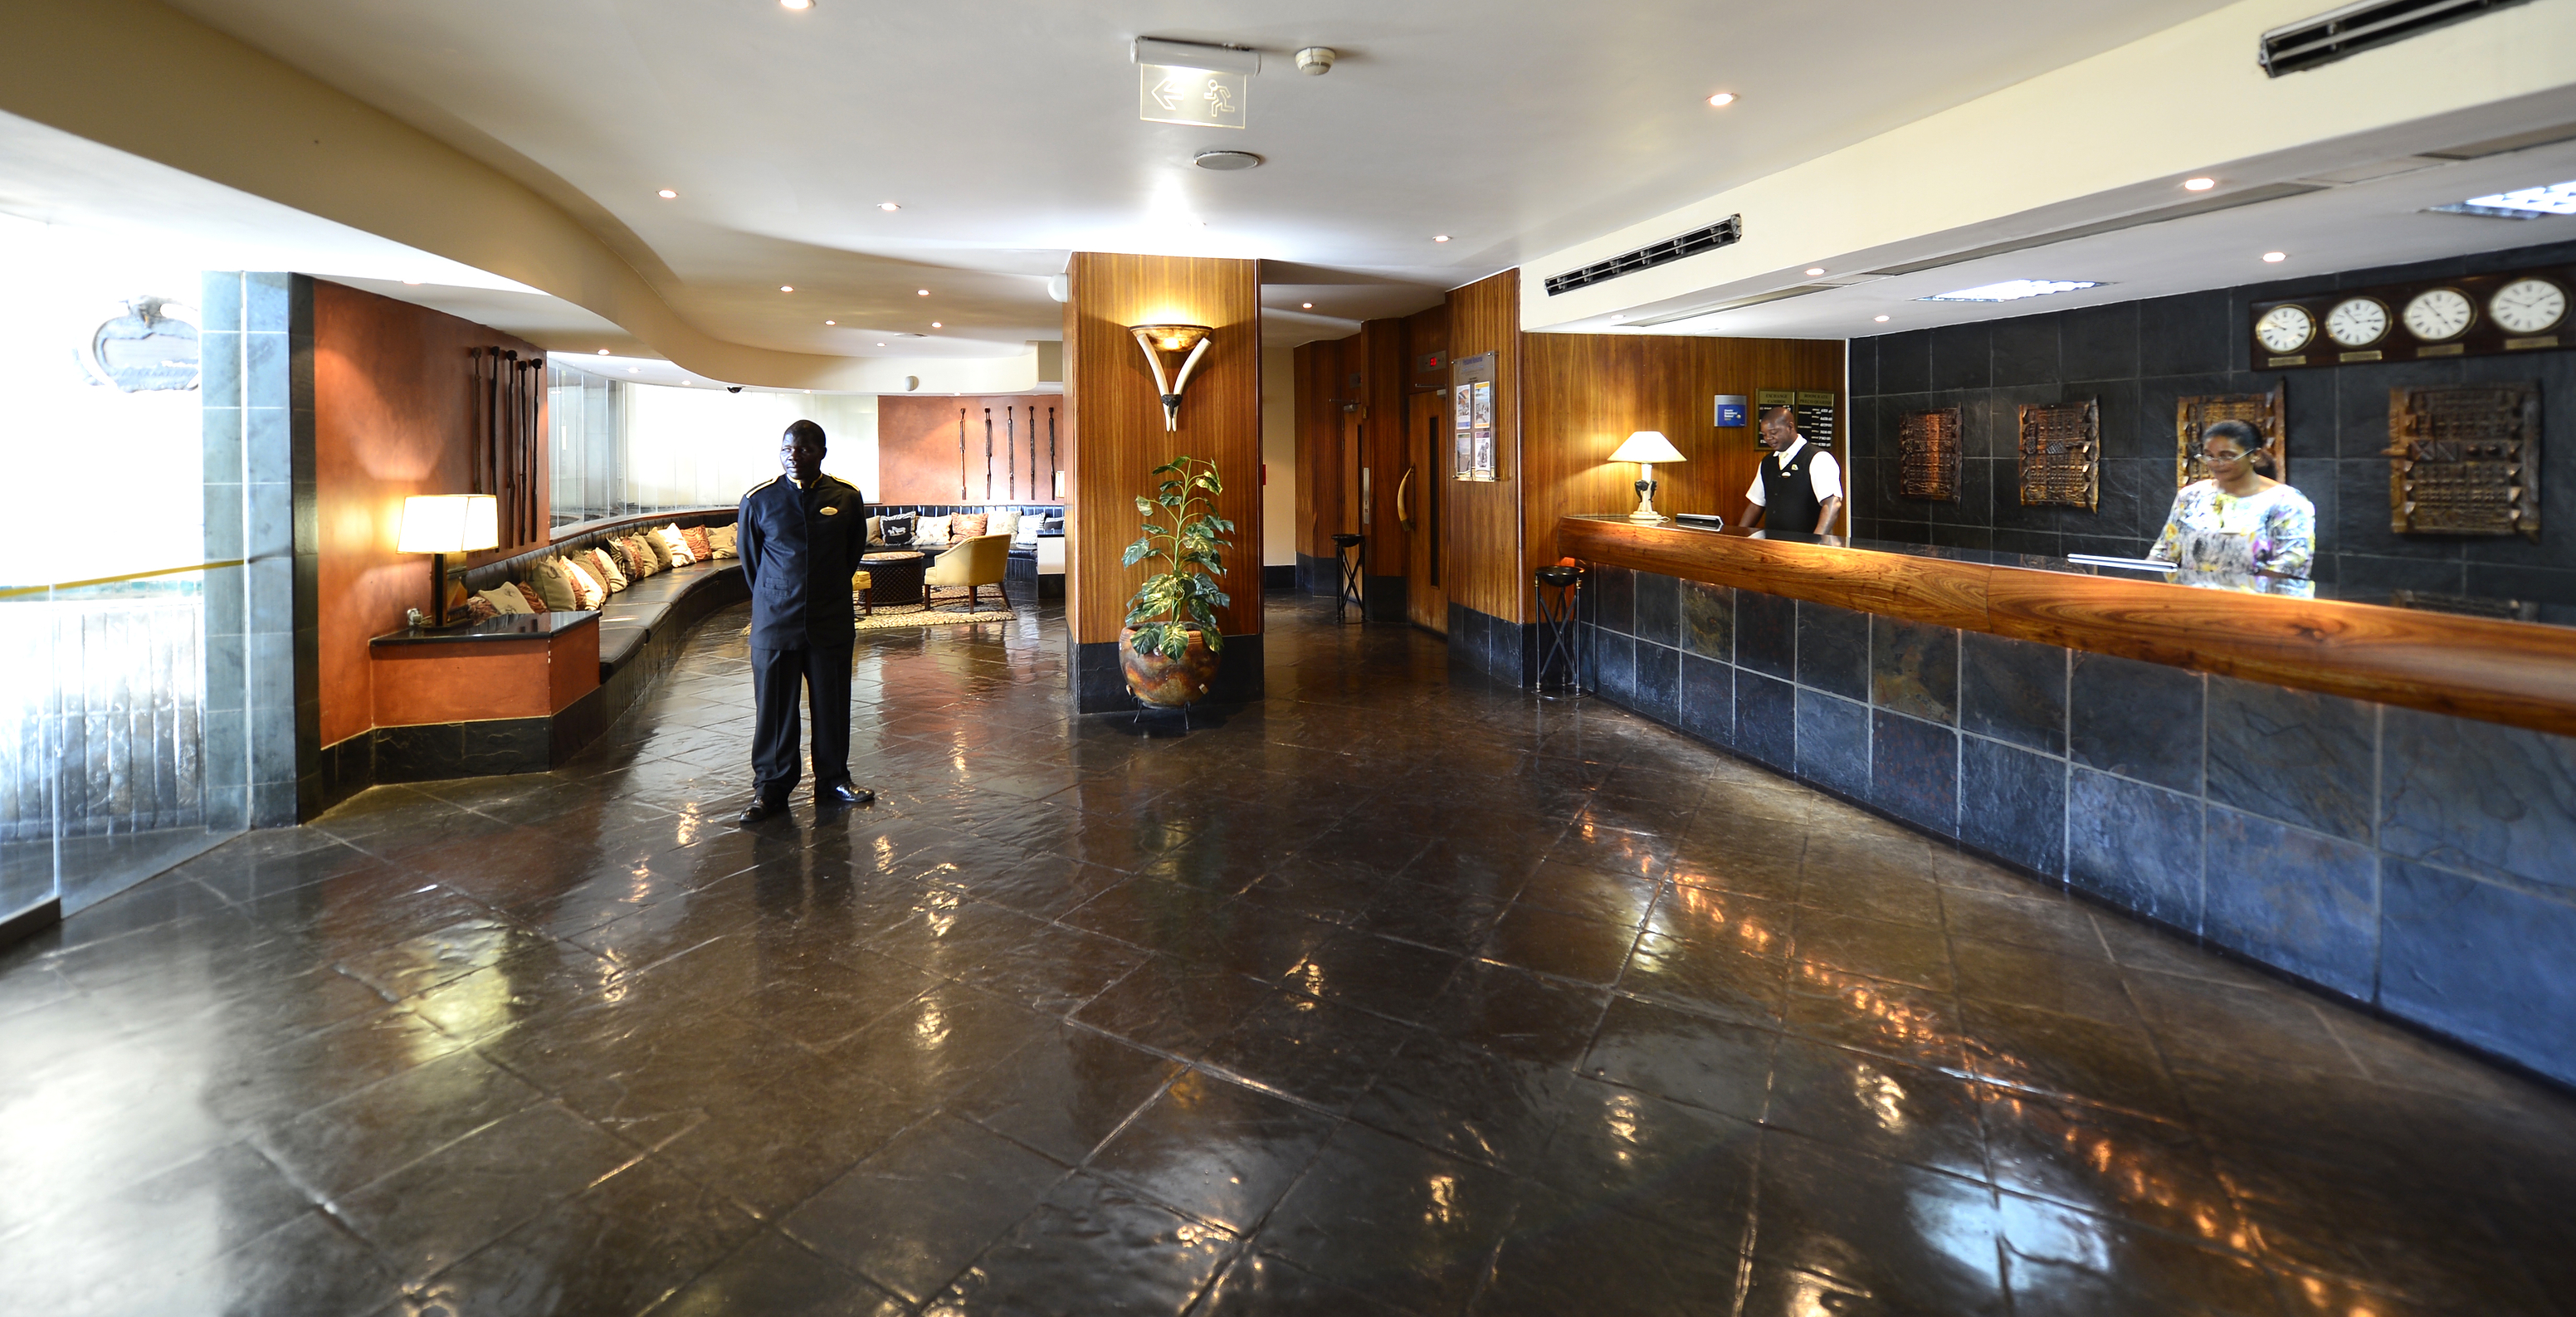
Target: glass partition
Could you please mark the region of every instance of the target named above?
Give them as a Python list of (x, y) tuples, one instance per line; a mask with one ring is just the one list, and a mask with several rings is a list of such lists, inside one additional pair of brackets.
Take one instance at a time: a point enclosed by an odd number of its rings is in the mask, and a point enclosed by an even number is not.
[(824, 468), (870, 492), (875, 489), (876, 441), (874, 398), (868, 396), (657, 385), (616, 379), (551, 360), (548, 373), (552, 525), (558, 528), (653, 512), (734, 505), (749, 488), (779, 474), (778, 437), (790, 422), (808, 417), (825, 426), (832, 448)]

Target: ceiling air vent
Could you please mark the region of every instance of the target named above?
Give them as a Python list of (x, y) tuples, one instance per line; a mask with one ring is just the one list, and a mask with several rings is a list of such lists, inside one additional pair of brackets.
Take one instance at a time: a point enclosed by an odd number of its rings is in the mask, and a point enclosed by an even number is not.
[(2523, 2), (2519, 0), (2361, 0), (2315, 17), (2268, 31), (2261, 36), (2258, 61), (2271, 77), (2318, 67), (2371, 48), (2399, 41), (2438, 27)]
[(1738, 213), (1720, 222), (1583, 267), (1546, 278), (1544, 286), (1550, 296), (1587, 287), (1621, 276), (1670, 263), (1736, 243), (1741, 239), (1741, 217)]

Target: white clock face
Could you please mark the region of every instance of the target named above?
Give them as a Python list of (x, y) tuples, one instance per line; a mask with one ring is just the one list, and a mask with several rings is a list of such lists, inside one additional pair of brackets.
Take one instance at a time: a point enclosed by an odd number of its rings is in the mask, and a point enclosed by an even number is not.
[(2517, 334), (2533, 334), (2548, 330), (2564, 319), (2567, 309), (2567, 292), (2545, 278), (2522, 278), (2509, 283), (2495, 293), (2488, 303), (2488, 312), (2506, 331)]
[(2255, 329), (2256, 338), (2273, 353), (2293, 353), (2304, 347), (2314, 337), (2315, 323), (2309, 312), (2297, 305), (2281, 305), (2267, 312), (2258, 320)]
[(2388, 330), (2391, 320), (2389, 309), (2384, 303), (2370, 297), (2353, 297), (2340, 302), (2329, 311), (2325, 322), (2328, 335), (2344, 347), (2359, 348), (2378, 341)]
[(2419, 339), (2438, 342), (2454, 338), (2465, 332), (2474, 318), (2475, 310), (2469, 299), (2456, 289), (2437, 288), (2419, 294), (2408, 303), (2402, 317), (2404, 326)]

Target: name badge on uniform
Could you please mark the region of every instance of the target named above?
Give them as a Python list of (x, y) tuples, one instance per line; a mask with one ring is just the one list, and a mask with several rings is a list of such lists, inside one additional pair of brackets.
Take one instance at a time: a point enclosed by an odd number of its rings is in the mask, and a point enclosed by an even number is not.
[(821, 514), (826, 516), (837, 515), (839, 508), (832, 506), (827, 506), (819, 510)]

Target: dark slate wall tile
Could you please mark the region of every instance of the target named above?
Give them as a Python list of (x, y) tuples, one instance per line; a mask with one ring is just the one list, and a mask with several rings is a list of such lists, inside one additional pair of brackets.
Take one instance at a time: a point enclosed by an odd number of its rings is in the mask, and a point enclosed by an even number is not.
[(2374, 707), (2333, 696), (2212, 675), (2208, 680), (2207, 795), (2212, 801), (2365, 844), (2372, 839), (2374, 761), (2377, 717)]
[(1736, 713), (1735, 749), (1784, 772), (1796, 771), (1796, 693), (1792, 684), (1738, 668), (1735, 681)]
[(2080, 652), (2074, 657), (2070, 686), (2070, 753), (2076, 763), (2196, 795), (2202, 786), (2203, 679), (2200, 674), (2164, 665)]
[(2576, 891), (2576, 739), (2393, 707), (2384, 710), (2380, 846), (2389, 852), (2475, 872), (2504, 875)]
[(2074, 379), (2134, 378), (2139, 372), (2139, 306), (2133, 302), (2064, 312), (2060, 329), (2063, 378)]
[(1959, 791), (1960, 803), (1959, 838), (1971, 845), (2042, 875), (2063, 876), (2067, 769), (2064, 761), (1974, 736), (1962, 738)]
[(1869, 712), (1865, 704), (1802, 687), (1796, 691), (1796, 774), (1856, 798), (1868, 798), (1870, 781)]
[(1670, 576), (1640, 572), (1633, 575), (1633, 632), (1638, 638), (1667, 646), (1677, 646), (1680, 642), (1680, 582)]
[(1797, 605), (1795, 600), (1748, 590), (1736, 591), (1736, 630), (1737, 664), (1768, 676), (1790, 681), (1796, 677)]
[(1731, 666), (1686, 653), (1680, 659), (1681, 681), (1679, 724), (1688, 734), (1717, 745), (1732, 745), (1734, 733), (1734, 670)]
[(2069, 882), (2112, 903), (2182, 929), (2197, 931), (2201, 914), (2202, 803), (2195, 798), (2077, 767), (2069, 776), (2067, 817)]
[(2390, 1012), (2524, 1063), (2563, 1082), (2576, 1083), (2576, 968), (2566, 951), (2576, 944), (2576, 907), (2506, 887), (2390, 857), (2382, 861), (2380, 1003)]
[(1960, 633), (1950, 628), (1875, 615), (1871, 617), (1871, 701), (1875, 706), (1940, 723), (1956, 724), (1958, 704), (1958, 662)]
[(1971, 632), (1962, 635), (1960, 686), (1960, 722), (1964, 729), (2061, 756), (2066, 750), (2068, 651), (2056, 646)]
[(1637, 695), (1635, 676), (1635, 643), (1631, 637), (1602, 629), (1596, 632), (1595, 671), (1596, 688), (1602, 696), (1626, 707), (1635, 707)]
[(1814, 687), (1857, 701), (1867, 701), (1869, 680), (1869, 614), (1825, 604), (1801, 601), (1797, 605), (1795, 680), (1801, 685)]
[(1933, 391), (1983, 388), (1991, 386), (1991, 327), (1984, 323), (1936, 327), (1931, 333), (1931, 375), (1929, 387)]
[(2146, 301), (2138, 303), (2140, 314), (2140, 374), (2148, 376), (2224, 371), (2230, 368), (2230, 347), (2238, 336), (2232, 332), (2229, 292), (2225, 289)]
[(2360, 1000), (2372, 997), (2378, 930), (2376, 855), (2366, 846), (2322, 836), (2214, 805), (2207, 812), (2207, 848), (2203, 935), (2213, 942)]
[(1633, 633), (1634, 572), (1626, 568), (1594, 565), (1587, 568), (1586, 591), (1595, 601), (1594, 620), (1600, 625), (1619, 633)]
[(1877, 709), (1872, 714), (1870, 801), (1896, 816), (1945, 835), (1955, 835), (1958, 824), (1958, 734), (1952, 728)]
[(1635, 641), (1635, 710), (1667, 725), (1679, 725), (1681, 720), (1680, 706), (1682, 683), (1680, 650), (1639, 640)]
[(1991, 384), (2000, 386), (2053, 381), (2065, 378), (2085, 378), (2063, 374), (2060, 343), (2061, 315), (2053, 313), (2018, 317), (1991, 323)]
[(1926, 329), (1876, 337), (1878, 364), (1877, 392), (1881, 395), (1920, 393), (1931, 389), (1930, 344), (1931, 332)]
[(1735, 592), (1729, 587), (1686, 581), (1680, 587), (1682, 646), (1688, 653), (1722, 662), (1734, 661)]

